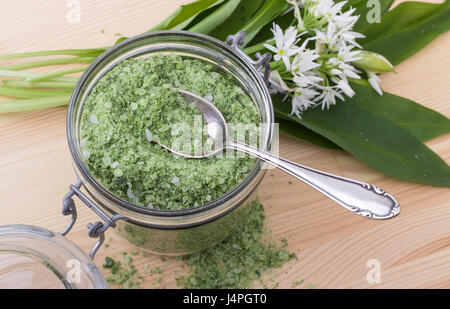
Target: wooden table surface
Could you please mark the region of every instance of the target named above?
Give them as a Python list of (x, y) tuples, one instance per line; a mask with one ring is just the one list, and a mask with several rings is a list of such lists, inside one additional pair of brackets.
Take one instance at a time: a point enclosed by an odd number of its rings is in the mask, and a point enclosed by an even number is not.
[[(368, 167), (344, 151), (324, 149), (283, 136), (280, 141), (280, 153), (287, 159), (340, 175), (366, 181), (386, 189), (396, 197), (402, 206), (401, 213), (397, 218), (385, 221), (369, 220), (352, 214), (306, 185), (279, 170), (271, 170), (260, 186), (259, 196), (266, 208), (268, 224), (276, 238), (287, 238), (290, 249), (299, 257), (270, 275), (281, 288), (291, 288), (293, 282), (304, 280), (297, 288), (304, 288), (311, 284), (319, 288), (450, 288), (450, 190), (401, 181), (386, 177)], [(76, 179), (66, 141), (65, 120), (66, 106), (47, 110), (14, 114), (0, 115), (0, 225), (21, 223), (40, 226), (59, 232), (69, 220), (61, 215), (61, 199)], [(113, 0), (81, 1), (81, 23), (67, 23), (68, 1), (55, 0), (37, 1), (28, 0), (12, 1), (0, 0), (0, 54), (16, 52), (70, 48), (82, 48), (110, 46), (120, 34), (130, 36), (144, 32), (164, 18), (176, 8), (190, 0)], [(447, 54), (450, 47), (450, 33), (445, 33), (420, 52), (396, 67), (396, 73), (381, 76), (383, 90), (412, 99), (449, 117), (450, 113), (450, 59)], [(92, 212), (78, 202), (79, 218), (69, 237), (87, 252), (96, 241), (87, 237), (86, 224), (99, 220)], [(136, 259), (135, 264), (141, 273), (145, 264), (164, 267), (164, 287), (177, 287), (171, 271), (179, 266), (174, 258), (164, 262), (156, 255)], [(106, 255), (116, 256), (134, 248), (116, 236), (112, 230), (106, 235), (111, 237), (110, 246), (100, 250), (95, 259), (96, 264), (101, 265)], [(428, 142), (428, 146), (450, 164), (450, 135), (445, 135)], [(371, 268), (366, 265), (372, 258), (380, 261), (381, 283), (369, 283), (366, 277)], [(148, 278), (142, 287), (152, 287), (153, 278)], [(19, 61), (2, 61), (1, 65)], [(38, 71), (45, 72), (52, 68), (46, 68)]]

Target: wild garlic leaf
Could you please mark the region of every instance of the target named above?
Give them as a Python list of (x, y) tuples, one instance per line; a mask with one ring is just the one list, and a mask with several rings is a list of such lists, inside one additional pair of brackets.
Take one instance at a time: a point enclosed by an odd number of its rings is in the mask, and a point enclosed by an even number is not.
[(273, 37), (273, 33), (272, 31), (273, 27), (273, 23), (277, 24), (278, 25), (283, 29), (287, 29), (292, 22), (293, 22), (294, 18), (293, 12), (288, 12), (284, 14), (281, 14), (274, 19), (273, 20), (273, 21), (268, 23), (262, 27), (260, 31), (255, 35), (248, 45), (249, 46), (255, 45), (260, 43), (264, 43), (269, 40), (274, 38)]
[(213, 6), (224, 2), (224, 0), (199, 0), (185, 5), (181, 5), (178, 9), (167, 18), (159, 24), (151, 29), (150, 31), (162, 30), (177, 29), (183, 29), (183, 25), (187, 25), (186, 21), (190, 21), (195, 18), (198, 14), (207, 9)]
[(381, 19), (381, 23), (372, 24), (363, 31), (366, 38), (357, 41), (367, 50), (373, 51), (384, 55), (394, 66), (413, 55), (424, 47), (439, 35), (450, 30), (450, 1), (446, 0), (443, 4), (437, 4), (417, 2), (408, 2), (402, 3), (384, 15)]
[(225, 41), (228, 35), (238, 33), (244, 25), (249, 21), (262, 5), (264, 2), (264, 0), (255, 0), (249, 1), (243, 0), (245, 1), (241, 1), (237, 7), (228, 19), (211, 32), (208, 34), (220, 40)]
[[(436, 186), (450, 186), (450, 167), (440, 157), (427, 147), (407, 129), (400, 126), (384, 115), (368, 110), (361, 106), (359, 100), (368, 100), (364, 96), (359, 93), (344, 103), (335, 105), (329, 110), (311, 109), (306, 112), (301, 120), (293, 116), (293, 121), (297, 121), (308, 128), (325, 137), (373, 168), (388, 176), (404, 180), (413, 181)], [(289, 113), (290, 106), (281, 102), (278, 96), (273, 98), (275, 109), (279, 112)]]
[(205, 34), (207, 34), (216, 28), (224, 22), (235, 10), (239, 4), (240, 4), (241, 0), (229, 0), (222, 4), (213, 12), (203, 19), (198, 23), (188, 29), (190, 31)]
[(288, 9), (290, 5), (287, 1), (283, 0), (267, 0), (261, 8), (253, 18), (246, 23), (242, 30), (246, 32), (246, 37), (244, 45), (248, 44), (254, 37), (264, 26), (272, 21), (283, 12)]
[(283, 113), (278, 113), (276, 110), (275, 114), (276, 118), (275, 122), (279, 124), (279, 131), (281, 135), (283, 135), (298, 139), (303, 140), (318, 146), (333, 149), (340, 149), (340, 147), (334, 143), (322, 136), (309, 129), (297, 122), (293, 121), (290, 117)]
[(373, 89), (368, 86), (352, 84), (353, 88), (358, 95), (352, 100), (357, 102), (358, 106), (387, 119), (409, 131), (414, 136), (423, 142), (444, 134), (450, 133), (450, 120), (443, 115), (433, 110), (419, 104), (411, 100), (385, 92), (383, 96), (375, 95)]

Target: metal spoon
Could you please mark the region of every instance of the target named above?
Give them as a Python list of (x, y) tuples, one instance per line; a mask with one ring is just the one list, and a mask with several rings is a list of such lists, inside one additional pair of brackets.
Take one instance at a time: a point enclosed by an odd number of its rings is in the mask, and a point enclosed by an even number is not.
[(163, 147), (180, 156), (191, 158), (203, 158), (210, 157), (225, 149), (232, 149), (244, 152), (254, 156), (275, 166), (288, 173), (318, 190), (350, 211), (359, 215), (374, 219), (387, 219), (395, 216), (399, 214), (400, 210), (399, 204), (390, 194), (375, 186), (365, 183), (331, 174), (307, 167), (275, 156), (267, 152), (255, 148), (230, 138), (228, 132), (226, 121), (220, 111), (212, 104), (205, 99), (191, 92), (180, 89), (173, 88), (172, 90), (177, 91), (183, 97), (187, 104), (194, 104), (202, 113), (206, 123), (208, 136), (214, 141), (215, 145), (221, 145), (209, 153), (198, 155), (194, 155), (173, 150), (166, 145), (158, 143)]

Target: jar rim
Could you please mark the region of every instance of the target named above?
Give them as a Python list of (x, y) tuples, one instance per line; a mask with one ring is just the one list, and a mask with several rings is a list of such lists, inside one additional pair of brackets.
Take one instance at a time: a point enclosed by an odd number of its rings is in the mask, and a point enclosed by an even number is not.
[(269, 91), (261, 75), (250, 61), (225, 43), (212, 37), (202, 34), (187, 31), (177, 30), (164, 30), (145, 33), (132, 37), (117, 44), (107, 50), (95, 59), (78, 81), (71, 96), (68, 109), (66, 125), (67, 131), (67, 135), (70, 151), (76, 166), (76, 171), (82, 173), (83, 179), (87, 180), (88, 184), (97, 190), (105, 197), (112, 202), (126, 209), (137, 213), (159, 217), (171, 217), (191, 215), (204, 212), (212, 209), (220, 205), (225, 201), (231, 199), (238, 194), (252, 182), (261, 170), (261, 162), (258, 158), (252, 169), (241, 182), (225, 194), (216, 199), (202, 205), (184, 209), (170, 210), (162, 210), (152, 209), (136, 205), (119, 197), (108, 190), (92, 176), (86, 164), (77, 150), (76, 145), (77, 141), (72, 129), (73, 124), (72, 120), (75, 112), (75, 106), (79, 95), (84, 86), (90, 85), (88, 78), (100, 66), (112, 56), (124, 49), (128, 46), (139, 41), (154, 38), (160, 36), (178, 36), (186, 38), (191, 38), (215, 45), (230, 54), (253, 75), (260, 87), (262, 97), (266, 99), (263, 101), (266, 111), (266, 122), (270, 125), (265, 126), (267, 131), (264, 142), (264, 146), (269, 150), (272, 142), (273, 133), (274, 113)]

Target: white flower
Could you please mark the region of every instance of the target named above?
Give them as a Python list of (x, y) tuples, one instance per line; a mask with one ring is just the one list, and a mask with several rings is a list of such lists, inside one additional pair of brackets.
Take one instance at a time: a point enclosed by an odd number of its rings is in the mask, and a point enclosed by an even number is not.
[[(321, 105), (323, 110), (337, 103), (337, 99), (344, 101), (346, 97), (352, 97), (356, 94), (348, 82), (353, 79), (361, 79), (361, 72), (358, 68), (367, 71), (368, 81), (377, 92), (382, 95), (378, 76), (369, 68), (364, 68), (359, 64), (364, 58), (364, 53), (356, 40), (365, 36), (352, 30), (359, 17), (353, 14), (357, 11), (353, 8), (341, 11), (348, 1), (343, 1), (336, 3), (332, 0), (287, 0), (292, 6), (291, 10), (295, 16), (294, 25), (284, 31), (275, 23), (272, 30), (275, 43), (263, 45), (273, 52), (275, 61), (283, 60), (285, 69), (281, 67), (269, 77), (280, 87), (274, 89), (286, 93), (285, 98), (291, 97), (292, 108), (291, 115), (294, 114), (301, 118), (302, 113), (310, 107)], [(301, 41), (301, 46), (296, 45)], [(299, 38), (305, 35), (305, 39)]]
[(298, 4), (296, 0), (288, 0), (286, 1), (292, 5), (293, 5), (294, 13), (295, 18), (296, 18), (298, 23), (297, 27), (298, 31), (302, 31), (305, 30), (304, 25), (304, 23), (300, 13), (300, 10)]
[(332, 22), (340, 29), (348, 29), (352, 28), (359, 18), (359, 15), (357, 15), (353, 16), (353, 12), (354, 13), (356, 9), (355, 8), (351, 8), (351, 9), (338, 15), (336, 15), (332, 18)]
[(359, 60), (361, 57), (358, 55), (362, 52), (359, 50), (351, 50), (355, 47), (353, 46), (343, 46), (339, 49), (338, 54), (338, 59), (344, 62), (351, 62), (357, 60)]
[(321, 82), (323, 81), (323, 77), (317, 76), (315, 72), (308, 72), (308, 74), (295, 74), (293, 80), (295, 84), (299, 87), (316, 86)]
[(340, 75), (346, 78), (360, 79), (360, 77), (357, 73), (359, 72), (354, 66), (347, 63), (353, 61), (360, 59), (358, 56), (361, 51), (352, 51), (353, 46), (344, 46), (339, 49), (338, 57), (333, 57), (328, 60), (328, 64), (332, 66), (330, 73), (334, 75)]
[(371, 72), (367, 72), (369, 78), (368, 79), (369, 82), (373, 89), (380, 95), (384, 94), (383, 93), (379, 85), (380, 80), (376, 73)]
[(322, 105), (322, 110), (326, 109), (325, 108), (329, 109), (330, 106), (336, 104), (336, 97), (337, 97), (343, 101), (345, 101), (344, 97), (340, 94), (339, 90), (336, 90), (336, 86), (321, 86), (322, 93), (317, 97), (314, 100), (314, 102), (318, 102), (320, 103), (317, 103)]
[(342, 79), (338, 80), (332, 80), (336, 83), (336, 87), (340, 89), (349, 97), (353, 97), (355, 94), (354, 90), (351, 88), (347, 80), (345, 79)]
[(272, 31), (274, 35), (275, 43), (276, 47), (269, 44), (263, 44), (266, 48), (275, 53), (274, 59), (278, 62), (281, 58), (284, 63), (287, 70), (290, 70), (290, 57), (297, 53), (295, 43), (297, 36), (297, 28), (290, 26), (283, 35), (282, 29), (278, 25), (274, 24)]
[(334, 18), (336, 18), (341, 12), (342, 7), (346, 4), (346, 1), (338, 2), (340, 3), (335, 4), (333, 0), (319, 0), (316, 6), (316, 11), (321, 15), (334, 22)]
[(345, 31), (340, 32), (340, 34), (339, 34), (343, 41), (352, 45), (362, 48), (358, 43), (356, 43), (355, 39), (362, 38), (366, 37), (362, 34), (357, 32), (345, 30)]
[(328, 61), (329, 64), (333, 66), (333, 68), (329, 72), (333, 75), (338, 75), (356, 79), (360, 79), (360, 76), (356, 74), (358, 72), (356, 68), (349, 64), (345, 63), (337, 58), (330, 58)]
[(295, 113), (301, 120), (301, 114), (307, 109), (315, 104), (313, 100), (313, 98), (319, 94), (318, 92), (313, 89), (309, 88), (298, 88), (295, 92), (294, 96), (292, 100), (292, 110), (290, 115), (294, 114)]
[(317, 36), (311, 38), (316, 40), (320, 43), (327, 44), (330, 50), (334, 51), (337, 50), (338, 46), (339, 38), (339, 33), (335, 31), (337, 30), (335, 25), (331, 22), (329, 22), (327, 27), (327, 31), (325, 32), (315, 29), (316, 35)]
[[(355, 23), (351, 22), (349, 24), (339, 30), (337, 34), (339, 38), (339, 44), (344, 46), (348, 44), (362, 48), (355, 40), (359, 38), (363, 38), (366, 37), (362, 34), (351, 30), (353, 28), (354, 24)], [(357, 20), (358, 19), (354, 20), (357, 21)]]
[(291, 70), (292, 74), (298, 74), (307, 72), (313, 70), (321, 65), (315, 62), (315, 60), (320, 57), (315, 50), (305, 49), (306, 44), (309, 40), (305, 40), (301, 47), (297, 49), (297, 53), (292, 63)]

